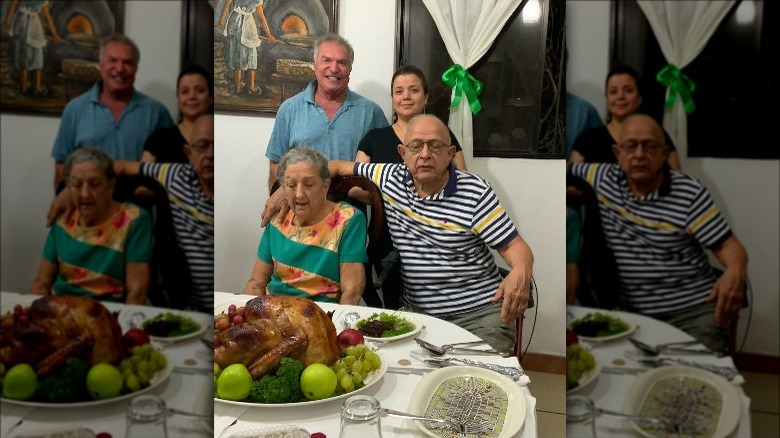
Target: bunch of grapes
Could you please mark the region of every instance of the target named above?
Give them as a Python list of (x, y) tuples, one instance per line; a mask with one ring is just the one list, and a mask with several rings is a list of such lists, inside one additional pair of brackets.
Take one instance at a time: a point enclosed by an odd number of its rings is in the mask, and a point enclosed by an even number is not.
[(244, 315), (245, 307), (243, 306), (238, 307), (232, 304), (228, 308), (227, 313), (223, 312), (214, 316), (214, 329), (215, 333), (214, 338), (214, 346), (216, 347), (220, 345), (217, 335), (220, 331), (228, 329), (232, 326), (239, 325), (244, 323)]
[(573, 344), (566, 347), (566, 365), (567, 369), (566, 376), (567, 390), (574, 388), (578, 386), (578, 382), (583, 373), (591, 369), (595, 366), (595, 360), (592, 354), (585, 350), (578, 344)]
[(363, 344), (358, 344), (345, 348), (343, 352), (344, 356), (330, 367), (336, 373), (337, 383), (335, 395), (339, 395), (351, 392), (364, 386), (364, 381), (370, 371), (377, 369), (381, 366), (381, 360), (378, 355)]
[(167, 365), (167, 360), (163, 353), (154, 348), (151, 344), (146, 344), (133, 347), (130, 351), (131, 355), (123, 360), (120, 364), (119, 368), (122, 373), (123, 379), (123, 393), (132, 393), (146, 387), (150, 384), (149, 380), (157, 371), (165, 369)]
[(3, 315), (1, 325), (2, 330), (11, 330), (17, 325), (25, 325), (29, 323), (30, 319), (30, 306), (22, 306), (21, 304), (17, 304), (13, 307), (13, 311)]

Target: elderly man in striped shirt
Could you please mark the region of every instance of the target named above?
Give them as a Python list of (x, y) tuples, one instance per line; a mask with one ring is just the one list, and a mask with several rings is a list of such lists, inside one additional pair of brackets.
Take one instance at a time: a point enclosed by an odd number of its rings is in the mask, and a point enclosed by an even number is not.
[[(622, 299), (628, 309), (668, 322), (687, 332), (714, 351), (723, 351), (729, 344), (730, 334), (726, 324), (742, 307), (747, 273), (747, 253), (732, 231), (704, 185), (694, 177), (664, 166), (670, 150), (664, 143), (663, 129), (648, 115), (634, 115), (625, 120), (619, 136), (619, 143), (611, 147), (619, 164), (595, 163), (572, 163), (569, 172), (588, 181), (597, 193), (604, 232), (608, 244), (614, 253), (620, 277)], [(723, 274), (717, 277), (704, 249), (710, 249), (725, 268)]]
[(214, 220), (214, 131), (213, 114), (204, 114), (194, 121), (191, 142), (183, 147), (190, 163), (151, 163), (119, 160), (114, 163), (117, 174), (135, 175), (140, 174), (157, 180), (166, 190), (171, 208), (172, 220), (178, 243), (186, 258), (193, 292), (192, 306), (203, 312), (213, 312)]
[[(434, 115), (419, 115), (410, 122), (403, 144), (397, 148), (405, 163), (359, 163), (344, 161), (330, 161), (329, 166), (332, 175), (362, 175), (372, 180), (382, 193), (391, 237), (400, 255), (405, 291), (402, 301), (406, 309), (429, 314), (455, 323), (477, 335), (499, 351), (510, 351), (518, 340), (514, 322), (525, 310), (528, 303), (533, 262), (532, 250), (521, 237), (487, 181), (475, 174), (457, 169), (452, 163), (456, 148), (452, 145), (447, 127)], [(512, 270), (502, 279), (490, 248), (497, 250)], [(269, 212), (264, 212), (264, 218), (270, 216)], [(275, 205), (272, 200), (265, 205)]]

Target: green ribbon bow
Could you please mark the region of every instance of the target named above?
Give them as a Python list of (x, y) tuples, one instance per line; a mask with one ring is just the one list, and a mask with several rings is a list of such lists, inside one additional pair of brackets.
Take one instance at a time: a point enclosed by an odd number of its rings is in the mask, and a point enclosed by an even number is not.
[(655, 79), (669, 89), (669, 96), (665, 104), (667, 108), (674, 104), (678, 94), (679, 94), (682, 100), (686, 113), (692, 113), (695, 109), (695, 104), (692, 98), (692, 94), (695, 90), (696, 86), (695, 82), (686, 75), (681, 72), (674, 64), (670, 64), (660, 70)]
[(455, 95), (449, 108), (453, 108), (460, 103), (462, 94), (465, 92), (467, 100), (473, 114), (477, 114), (482, 108), (477, 96), (482, 93), (483, 84), (473, 76), (459, 64), (455, 64), (443, 73), (442, 79), (445, 84), (451, 87), (455, 87)]

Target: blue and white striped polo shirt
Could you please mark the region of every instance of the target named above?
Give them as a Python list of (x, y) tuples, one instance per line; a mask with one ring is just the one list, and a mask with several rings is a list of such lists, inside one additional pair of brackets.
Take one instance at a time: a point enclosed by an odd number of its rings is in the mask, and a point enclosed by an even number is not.
[(205, 196), (201, 189), (197, 174), (191, 164), (177, 163), (141, 163), (140, 173), (155, 179), (165, 187), (170, 202), (172, 219), (178, 242), (187, 260), (196, 300), (200, 311), (208, 312), (213, 310), (214, 278), (214, 199)]
[(407, 300), (427, 313), (436, 316), (445, 316), (473, 311), (489, 305), (502, 280), (490, 249), (498, 249), (508, 244), (518, 233), (489, 184), (478, 175), (450, 167), (449, 181), (442, 192), (423, 198), (418, 197), (408, 168), (402, 163), (356, 163), (354, 173), (371, 179), (382, 192), (389, 230), (394, 244), (400, 255)]
[(715, 282), (715, 275), (704, 248), (716, 248), (733, 233), (704, 185), (693, 176), (665, 168), (663, 182), (658, 191), (636, 198), (631, 192), (625, 174), (619, 164), (593, 163), (572, 163), (570, 173), (589, 182), (597, 194), (604, 232), (608, 243), (614, 254), (618, 268), (624, 297), (629, 307), (644, 314), (655, 315), (680, 312), (704, 303)]

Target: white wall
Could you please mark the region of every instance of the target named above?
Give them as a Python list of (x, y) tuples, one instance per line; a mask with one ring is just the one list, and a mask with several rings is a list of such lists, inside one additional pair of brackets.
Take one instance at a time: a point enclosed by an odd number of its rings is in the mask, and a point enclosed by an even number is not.
[[(488, 158), (473, 158), (471, 151), (465, 151), (469, 168), (482, 175), (492, 183), (505, 207), (534, 252), (535, 258), (534, 275), (540, 290), (538, 318), (533, 339), (527, 351), (561, 356), (565, 355), (564, 342), (565, 275), (564, 270), (564, 164), (562, 160), (516, 160)], [(215, 122), (217, 157), (215, 252), (215, 290), (229, 292), (240, 292), (250, 274), (261, 232), (260, 214), (267, 195), (268, 160), (263, 156), (273, 126), (274, 118), (227, 115), (217, 115)], [(356, 57), (350, 83), (351, 89), (376, 101), (389, 117), (391, 110), (389, 83), (394, 68), (395, 2), (384, 0), (340, 0), (339, 31), (354, 46)], [(532, 310), (526, 319), (524, 337), (527, 342), (535, 317)]]
[[(780, 306), (780, 279), (778, 275), (780, 263), (780, 162), (776, 160), (757, 160), (702, 158), (687, 158), (685, 150), (679, 150), (683, 169), (695, 175), (707, 185), (738, 238), (746, 248), (750, 258), (748, 272), (754, 293), (751, 305), (753, 314), (743, 352), (780, 357), (780, 336), (778, 329), (777, 317)], [(569, 90), (589, 100), (604, 114), (603, 82), (608, 70), (609, 43), (608, 38), (610, 3), (602, 1), (567, 1), (567, 38), (569, 50), (567, 85)], [(748, 321), (748, 310), (742, 310), (739, 324), (738, 347), (742, 341)]]
[[(0, 117), (0, 175), (2, 179), (0, 190), (0, 230), (2, 249), (0, 264), (0, 289), (26, 292), (34, 278), (41, 256), (46, 235), (45, 219), (49, 204), (53, 196), (53, 180), (54, 164), (50, 154), (59, 125), (59, 117), (18, 115), (3, 113)], [(125, 33), (137, 43), (141, 52), (141, 59), (136, 80), (136, 89), (156, 98), (166, 105), (174, 119), (176, 114), (175, 82), (179, 71), (182, 5), (180, 1), (152, 2), (136, 0), (125, 3)]]

